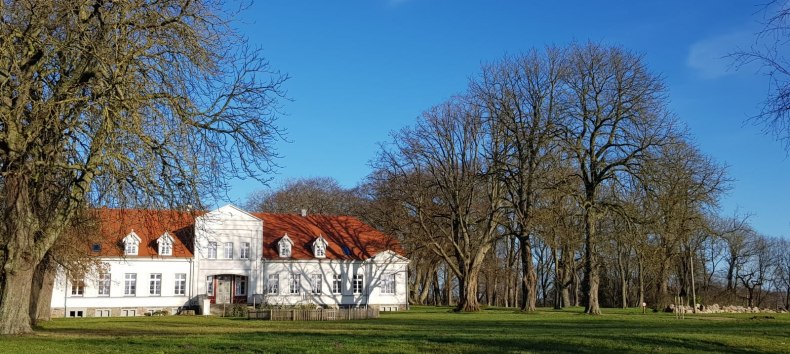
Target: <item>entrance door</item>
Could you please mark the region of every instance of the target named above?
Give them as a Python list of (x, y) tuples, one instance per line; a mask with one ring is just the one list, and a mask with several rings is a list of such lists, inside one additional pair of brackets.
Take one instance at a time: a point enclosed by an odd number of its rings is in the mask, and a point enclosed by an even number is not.
[(224, 275), (217, 277), (217, 287), (216, 300), (215, 302), (219, 304), (224, 303), (230, 303), (231, 295), (231, 277)]

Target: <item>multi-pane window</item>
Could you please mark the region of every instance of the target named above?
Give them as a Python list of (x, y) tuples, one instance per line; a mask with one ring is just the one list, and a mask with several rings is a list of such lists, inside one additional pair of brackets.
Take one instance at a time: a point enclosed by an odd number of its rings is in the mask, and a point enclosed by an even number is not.
[(326, 253), (326, 247), (324, 243), (322, 242), (316, 241), (314, 245), (314, 253), (315, 257), (320, 258), (321, 258), (325, 257)]
[(267, 284), (267, 293), (270, 294), (278, 294), (279, 292), (279, 274), (270, 274), (268, 275)]
[(291, 246), (289, 243), (285, 242), (280, 242), (280, 257), (290, 257), (291, 255)]
[(333, 275), (332, 286), (332, 293), (335, 294), (340, 294), (342, 291), (342, 275), (340, 274), (335, 274)]
[(232, 259), (233, 257), (233, 243), (231, 242), (228, 242), (224, 243), (224, 253), (225, 259)]
[(250, 243), (246, 242), (242, 242), (241, 244), (240, 253), (240, 258), (243, 259), (249, 259), (250, 257)]
[(210, 259), (216, 259), (217, 257), (217, 243), (212, 241), (208, 243), (207, 258)]
[(361, 294), (364, 292), (364, 288), (363, 275), (361, 274), (356, 274), (353, 276), (352, 285), (352, 290), (354, 294)]
[(214, 277), (212, 276), (207, 276), (206, 281), (206, 294), (209, 296), (214, 296)]
[(299, 294), (300, 290), (300, 274), (295, 272), (290, 274), (289, 285), (289, 293), (292, 294)]
[(161, 285), (162, 275), (160, 274), (150, 274), (149, 293), (151, 295), (161, 295)]
[(136, 295), (136, 278), (137, 278), (135, 273), (125, 273), (124, 295), (128, 296), (132, 296)]
[(322, 274), (312, 274), (311, 279), (311, 283), (312, 293), (315, 294), (321, 294), (322, 292), (322, 281), (323, 279)]
[(247, 285), (247, 277), (243, 276), (236, 276), (235, 283), (235, 294), (238, 295), (246, 295)]
[(396, 283), (396, 274), (387, 274), (383, 276), (382, 281), (382, 288), (381, 290), (382, 294), (393, 294), (395, 293)]
[(98, 295), (103, 296), (109, 296), (110, 294), (111, 280), (111, 275), (108, 273), (100, 273), (97, 286), (98, 290)]
[(71, 296), (83, 296), (84, 294), (84, 280), (80, 279), (73, 279), (71, 283)]
[(133, 242), (127, 242), (125, 245), (125, 255), (137, 255), (138, 253), (138, 244), (137, 244)]
[(184, 273), (177, 273), (175, 275), (174, 294), (177, 295), (185, 295), (186, 291), (186, 274)]
[(159, 246), (159, 254), (162, 255), (172, 255), (172, 243), (165, 241), (163, 241)]

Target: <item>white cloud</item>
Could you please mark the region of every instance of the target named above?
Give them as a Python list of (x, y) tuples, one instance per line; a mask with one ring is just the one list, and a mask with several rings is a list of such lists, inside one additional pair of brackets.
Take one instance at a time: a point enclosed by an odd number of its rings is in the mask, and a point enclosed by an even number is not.
[(700, 40), (690, 46), (689, 52), (686, 63), (691, 68), (697, 71), (701, 77), (708, 79), (716, 79), (734, 73), (735, 69), (732, 58), (727, 57), (727, 55), (740, 50), (748, 49), (751, 42), (754, 38), (754, 34), (744, 30)]

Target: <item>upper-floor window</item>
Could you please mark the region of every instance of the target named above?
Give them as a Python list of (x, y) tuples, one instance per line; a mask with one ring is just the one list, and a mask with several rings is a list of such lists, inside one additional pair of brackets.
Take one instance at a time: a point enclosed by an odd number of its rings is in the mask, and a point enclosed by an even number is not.
[(286, 235), (282, 237), (280, 241), (278, 242), (279, 252), (279, 256), (284, 258), (291, 257), (293, 243), (287, 234)]
[(233, 257), (233, 243), (231, 242), (225, 242), (224, 245), (224, 253), (225, 259), (232, 259)]
[(71, 296), (83, 296), (84, 294), (84, 289), (85, 285), (83, 279), (73, 279), (71, 283)]
[(362, 294), (364, 291), (364, 278), (362, 274), (356, 274), (353, 276), (352, 285), (352, 290), (354, 294)]
[(326, 251), (327, 243), (323, 237), (319, 236), (313, 243), (313, 252), (315, 257), (318, 258), (325, 258), (326, 256)]
[(242, 259), (249, 259), (250, 257), (250, 243), (248, 242), (242, 242), (241, 244), (239, 257)]
[(158, 247), (158, 251), (159, 255), (166, 256), (171, 256), (173, 251), (173, 239), (168, 232), (166, 232), (157, 239)]
[(123, 239), (124, 249), (124, 255), (138, 255), (138, 251), (141, 240), (137, 234), (133, 230)]
[(208, 242), (207, 258), (210, 259), (216, 259), (217, 257), (217, 243), (213, 241)]

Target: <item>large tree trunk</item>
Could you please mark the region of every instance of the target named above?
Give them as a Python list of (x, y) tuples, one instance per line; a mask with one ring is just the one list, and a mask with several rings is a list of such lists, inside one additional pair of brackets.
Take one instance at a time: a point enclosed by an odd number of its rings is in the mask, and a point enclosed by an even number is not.
[(519, 245), (519, 249), (523, 272), (521, 286), (521, 299), (520, 308), (522, 311), (531, 312), (536, 311), (536, 299), (537, 277), (534, 265), (533, 265), (531, 241), (529, 235), (518, 235)]
[(480, 307), (477, 296), (478, 286), (479, 272), (470, 270), (463, 279), (459, 278), (459, 301), (455, 309), (456, 312), (476, 312), (480, 310)]
[(601, 313), (598, 298), (600, 278), (595, 249), (596, 238), (595, 216), (591, 206), (587, 206), (584, 213), (585, 233), (585, 246), (584, 269), (584, 276), (582, 286), (585, 298), (585, 313), (597, 315)]
[(0, 280), (1, 284), (0, 299), (0, 334), (19, 334), (28, 333), (32, 331), (29, 312), (33, 274), (35, 271), (35, 264), (29, 259), (20, 258), (10, 266), (8, 263), (4, 264), (4, 273)]
[(665, 258), (665, 259), (661, 261), (659, 272), (657, 280), (657, 284), (654, 302), (655, 302), (654, 307), (657, 311), (661, 311), (669, 306), (670, 302), (670, 299), (668, 287), (668, 282), (669, 260)]
[(32, 325), (36, 325), (38, 321), (47, 321), (51, 319), (51, 299), (54, 286), (54, 282), (56, 275), (56, 266), (49, 253), (47, 253), (42, 261), (38, 265), (35, 270), (33, 277), (29, 313)]

